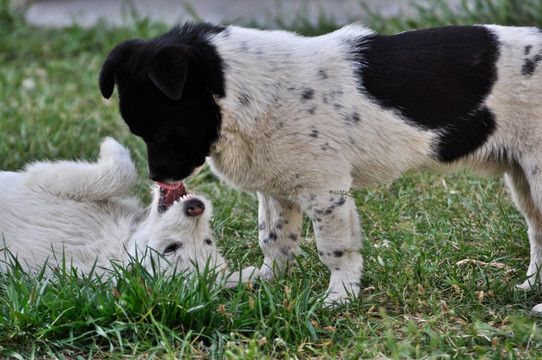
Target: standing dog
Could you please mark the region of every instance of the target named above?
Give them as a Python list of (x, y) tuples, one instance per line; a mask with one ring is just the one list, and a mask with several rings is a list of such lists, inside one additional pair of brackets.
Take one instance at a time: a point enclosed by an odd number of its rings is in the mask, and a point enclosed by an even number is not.
[(194, 173), (209, 156), (211, 167), (221, 178), (240, 189), (259, 192), (259, 241), (265, 257), (260, 275), (271, 280), (299, 251), (299, 238), (303, 210), (313, 221), (320, 260), (331, 270), (328, 302), (341, 302), (349, 295), (359, 294), (362, 266), (360, 226), (353, 199), (340, 195), (353, 187), (360, 188), (391, 181), (410, 169), (448, 169), (463, 165), (485, 174), (504, 174), (517, 205), (528, 221), (531, 259), (527, 272), (528, 280), (520, 287), (527, 288), (541, 280), (542, 250), (542, 69), (542, 33), (539, 29), (495, 26), (447, 27), (411, 31), (389, 36), (379, 35), (359, 25), (351, 25), (326, 35), (309, 38), (282, 31), (269, 31), (204, 24), (187, 24), (150, 40), (135, 39), (121, 43), (110, 52), (101, 69), (99, 83), (102, 95), (109, 99), (117, 83), (121, 115), (133, 133), (143, 138), (147, 145), (150, 177), (155, 181), (175, 183)]
[[(22, 172), (0, 172), (0, 230), (5, 248), (2, 255), (4, 262), (12, 262), (14, 257), (26, 270), (37, 271), (46, 263), (50, 266), (61, 266), (63, 261), (87, 275), (92, 271), (101, 274), (112, 266), (111, 260), (125, 265), (131, 258), (140, 258), (144, 266), (150, 271), (159, 270), (170, 274), (175, 268), (179, 271), (190, 270), (196, 265), (203, 270), (209, 261), (209, 267), (224, 267), (225, 262), (214, 243), (209, 223), (211, 204), (202, 197), (187, 194), (183, 186), (153, 189), (153, 202), (147, 215), (136, 200), (122, 197), (136, 184), (136, 172), (128, 151), (110, 137), (101, 144), (99, 160), (95, 163), (61, 161), (57, 162), (38, 162), (29, 166)], [(225, 285), (234, 286), (237, 280), (248, 281), (252, 268), (241, 276), (236, 272)]]

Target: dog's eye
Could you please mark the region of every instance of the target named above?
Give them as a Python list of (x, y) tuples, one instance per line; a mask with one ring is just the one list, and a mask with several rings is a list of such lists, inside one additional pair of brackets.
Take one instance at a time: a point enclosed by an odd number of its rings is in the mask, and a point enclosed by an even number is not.
[(173, 243), (166, 247), (163, 253), (164, 255), (168, 255), (174, 253), (175, 251), (183, 246), (182, 243)]

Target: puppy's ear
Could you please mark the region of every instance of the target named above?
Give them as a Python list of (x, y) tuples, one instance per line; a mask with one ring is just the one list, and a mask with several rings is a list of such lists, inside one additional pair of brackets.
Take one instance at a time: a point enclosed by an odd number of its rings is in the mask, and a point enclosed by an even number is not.
[(99, 76), (99, 87), (103, 97), (109, 99), (113, 93), (115, 82), (115, 77), (119, 70), (119, 68), (125, 64), (127, 60), (139, 46), (144, 41), (140, 39), (132, 39), (124, 42), (118, 45), (110, 52), (101, 68)]
[(173, 100), (179, 100), (182, 96), (184, 85), (186, 81), (188, 70), (188, 62), (189, 62), (186, 50), (182, 47), (178, 46), (170, 46), (160, 50), (155, 56), (152, 61), (148, 74), (149, 77), (156, 87), (168, 97)]

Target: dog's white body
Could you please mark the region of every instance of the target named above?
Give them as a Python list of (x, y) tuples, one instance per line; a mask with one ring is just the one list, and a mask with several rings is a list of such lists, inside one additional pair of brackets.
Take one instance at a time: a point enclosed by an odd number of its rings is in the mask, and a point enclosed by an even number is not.
[[(531, 257), (524, 289), (542, 280), (542, 134), (542, 34), (539, 29), (495, 26), (449, 27), (412, 31), (390, 36), (378, 35), (360, 25), (351, 25), (326, 35), (310, 38), (283, 31), (265, 31), (235, 27), (219, 27), (207, 24), (186, 24), (154, 39), (126, 41), (115, 48), (106, 59), (100, 75), (100, 90), (108, 98), (117, 83), (122, 115), (132, 131), (148, 143), (150, 177), (159, 181), (178, 181), (195, 169), (175, 159), (190, 158), (190, 151), (176, 147), (184, 133), (196, 132), (212, 146), (197, 149), (198, 154), (208, 154), (211, 167), (223, 180), (240, 189), (258, 192), (260, 244), (265, 257), (261, 272), (263, 278), (272, 279), (300, 250), (298, 240), (304, 211), (313, 222), (320, 259), (331, 271), (328, 302), (335, 303), (359, 293), (362, 266), (360, 225), (354, 201), (343, 194), (353, 187), (360, 188), (391, 181), (411, 169), (451, 170), (463, 165), (483, 174), (505, 174), (516, 203), (528, 221)], [(176, 132), (178, 139), (157, 135)], [(199, 94), (200, 104), (195, 103), (194, 93)], [(193, 164), (200, 160), (192, 156)]]
[[(140, 259), (149, 271), (161, 270), (165, 272), (191, 270), (196, 265), (202, 270), (206, 266), (223, 268), (226, 264), (214, 243), (209, 221), (212, 210), (210, 203), (202, 197), (188, 196), (178, 200), (162, 213), (158, 213), (159, 190), (157, 186), (153, 191), (154, 200), (147, 214), (136, 199), (125, 198), (126, 193), (136, 184), (136, 172), (128, 151), (112, 139), (106, 139), (101, 146), (99, 160), (95, 163), (63, 161), (53, 162), (39, 162), (29, 165), (23, 172), (0, 172), (0, 229), (6, 249), (1, 254), (2, 263), (12, 263), (15, 257), (25, 270), (38, 271), (46, 264), (50, 267), (62, 266), (64, 260), (68, 269), (72, 267), (87, 275), (93, 270), (99, 275), (112, 268), (114, 262), (121, 266), (126, 265), (133, 259)], [(203, 203), (205, 211), (197, 216), (188, 216), (183, 205), (194, 198)], [(232, 275), (229, 285), (234, 285), (239, 278), (239, 273)], [(245, 281), (249, 278), (247, 273), (241, 280)], [(155, 256), (161, 253), (164, 257)]]

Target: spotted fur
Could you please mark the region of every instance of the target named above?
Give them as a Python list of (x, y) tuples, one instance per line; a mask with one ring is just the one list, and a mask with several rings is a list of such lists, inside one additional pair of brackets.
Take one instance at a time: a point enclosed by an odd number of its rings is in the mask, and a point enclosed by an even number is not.
[(269, 31), (204, 24), (186, 24), (154, 39), (129, 41), (121, 44), (108, 55), (100, 74), (100, 90), (108, 99), (117, 83), (122, 116), (132, 131), (147, 143), (149, 171), (152, 180), (177, 181), (195, 172), (207, 155), (212, 169), (225, 181), (240, 189), (258, 192), (260, 244), (265, 257), (260, 275), (270, 280), (300, 253), (299, 238), (303, 211), (312, 219), (320, 259), (331, 271), (328, 302), (333, 303), (358, 294), (362, 267), (360, 225), (353, 200), (343, 195), (352, 187), (362, 188), (391, 181), (410, 169), (450, 170), (463, 165), (481, 173), (505, 175), (516, 203), (527, 219), (531, 246), (531, 259), (524, 288), (541, 280), (542, 250), (542, 129), (542, 73), (539, 66), (542, 58), (542, 34), (538, 29), (487, 25), (468, 27), (446, 27), (411, 31), (389, 36), (379, 35), (359, 25), (350, 25), (324, 36), (304, 37), (286, 31)]

